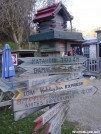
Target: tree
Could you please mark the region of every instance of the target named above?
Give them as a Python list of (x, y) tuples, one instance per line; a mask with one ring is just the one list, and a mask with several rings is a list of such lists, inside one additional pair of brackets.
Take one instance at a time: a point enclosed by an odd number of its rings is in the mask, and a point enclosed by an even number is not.
[(35, 2), (34, 0), (2, 0), (2, 3), (1, 0), (0, 1), (0, 32), (2, 32), (8, 35), (9, 34), (16, 44), (19, 50), (20, 49), (22, 48), (23, 37), (24, 37), (26, 32), (29, 32), (30, 34), (30, 26), (32, 22), (33, 14), (33, 6)]
[[(59, 2), (62, 1), (62, 3), (65, 3), (67, 0), (36, 0), (35, 10), (41, 9), (40, 8), (43, 8), (46, 7), (48, 4), (58, 3)], [(69, 1), (69, 0), (68, 1)]]

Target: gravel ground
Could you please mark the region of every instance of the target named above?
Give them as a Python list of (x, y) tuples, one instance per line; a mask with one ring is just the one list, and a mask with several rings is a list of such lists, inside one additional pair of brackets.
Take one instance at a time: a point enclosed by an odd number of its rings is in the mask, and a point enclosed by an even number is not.
[(86, 130), (95, 131), (100, 131), (101, 134), (101, 79), (90, 80), (88, 77), (89, 81), (89, 84), (87, 85), (92, 85), (96, 86), (99, 90), (94, 95), (87, 97), (77, 98), (73, 98), (75, 99), (71, 100), (70, 109), (68, 114), (67, 119), (74, 122), (79, 122), (80, 125), (79, 125), (78, 129), (81, 131), (88, 131)]

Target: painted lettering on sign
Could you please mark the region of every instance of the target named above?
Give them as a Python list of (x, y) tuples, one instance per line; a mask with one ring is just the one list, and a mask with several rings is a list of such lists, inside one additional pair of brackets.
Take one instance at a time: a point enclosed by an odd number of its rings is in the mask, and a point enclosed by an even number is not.
[(49, 87), (45, 87), (47, 88), (41, 87), (40, 90), (41, 94), (43, 94), (47, 92), (54, 92), (58, 91), (63, 90), (63, 87), (56, 86), (55, 88)]
[(35, 64), (50, 63), (56, 63), (57, 61), (57, 59), (56, 58), (52, 58), (44, 59), (40, 58), (38, 59), (32, 59), (32, 63)]
[[(52, 84), (51, 86), (51, 84), (48, 86), (46, 86), (42, 87), (42, 86), (38, 88), (31, 87), (33, 86), (31, 85), (30, 87), (31, 90), (22, 89), (20, 90), (21, 91), (17, 90), (19, 94), (17, 95), (16, 99), (23, 98), (25, 98), (29, 96), (29, 97), (41, 95), (49, 94), (55, 92), (53, 93), (66, 90), (74, 88), (82, 87), (87, 85), (88, 84), (88, 80), (83, 78), (84, 79), (78, 79), (70, 81), (58, 83), (56, 84)], [(31, 82), (31, 84), (32, 84), (33, 80), (29, 82)], [(30, 86), (30, 83), (29, 84)]]
[(54, 93), (46, 95), (35, 96), (27, 98), (17, 100), (13, 99), (13, 110), (15, 111), (18, 110), (16, 111), (21, 110), (22, 110), (26, 109), (40, 106), (44, 105), (51, 104), (63, 101), (68, 100), (74, 97), (73, 95), (65, 92), (63, 93), (64, 92), (60, 93), (62, 92), (55, 94)]
[(55, 83), (66, 81), (73, 79), (79, 78), (80, 76), (80, 74), (79, 73), (75, 73), (73, 74), (69, 74), (65, 75), (67, 74), (63, 75), (57, 75), (45, 77), (43, 78), (44, 77), (40, 78), (36, 79), (38, 78), (34, 79), (29, 79), (28, 82), (28, 88), (33, 87), (38, 87), (45, 86)]
[(35, 91), (33, 90), (28, 90), (30, 91), (23, 92), (24, 96), (28, 96), (36, 94), (35, 93)]
[(98, 89), (96, 87), (90, 86), (86, 86), (88, 87), (76, 88), (69, 90), (67, 90), (59, 92), (55, 92), (54, 94), (54, 92), (50, 94), (35, 96), (21, 99), (17, 100), (13, 99), (13, 110), (16, 111), (26, 109), (40, 106), (45, 105), (51, 104), (63, 101), (69, 100), (77, 96), (82, 97), (82, 95), (83, 95), (87, 96), (92, 95), (96, 93)]
[[(58, 59), (54, 57), (54, 58), (43, 59), (39, 58), (41, 59), (32, 59), (32, 63), (35, 64), (49, 63), (57, 63), (58, 61)], [(60, 62), (64, 63), (74, 61), (74, 62), (78, 62), (79, 61), (79, 57), (60, 57)]]
[(43, 75), (50, 74), (56, 74), (63, 73), (61, 74), (66, 73), (75, 73), (79, 72), (77, 73), (84, 71), (86, 68), (81, 65), (71, 65), (73, 66), (69, 65), (55, 65), (57, 66), (52, 65), (50, 66), (39, 66), (27, 67), (23, 67), (26, 71), (22, 74), (20, 75), (25, 75), (26, 73), (26, 75), (30, 73), (31, 74), (37, 75), (38, 74), (45, 74)]
[(77, 64), (81, 64), (87, 60), (88, 59), (82, 56), (68, 56), (66, 57), (37, 57), (33, 58), (35, 57), (20, 58), (18, 58), (22, 61), (23, 61), (25, 62), (20, 65), (21, 66), (29, 66), (30, 63), (30, 67), (32, 64), (32, 66), (41, 65), (50, 65), (55, 64), (53, 65), (60, 64), (70, 64), (68, 65), (74, 64), (72, 65), (79, 63)]
[(79, 86), (83, 86), (84, 83), (83, 82), (79, 82), (77, 83), (76, 83), (65, 85), (65, 88), (74, 88)]

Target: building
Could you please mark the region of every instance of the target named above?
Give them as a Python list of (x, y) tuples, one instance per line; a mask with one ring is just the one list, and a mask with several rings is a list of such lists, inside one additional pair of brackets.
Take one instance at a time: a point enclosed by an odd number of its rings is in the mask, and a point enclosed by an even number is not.
[[(72, 29), (72, 22), (73, 18), (67, 10), (65, 6), (60, 2), (56, 4), (51, 5), (38, 11), (37, 12), (33, 21), (33, 22), (37, 24), (37, 29), (36, 27), (37, 33), (33, 35), (29, 35), (29, 42), (39, 42), (39, 51), (41, 54), (41, 56), (59, 56), (66, 55), (70, 53), (71, 55), (75, 54), (80, 55), (82, 54), (82, 33), (77, 32), (73, 32)], [(70, 24), (70, 28), (69, 29), (68, 24)]]
[(88, 58), (96, 58), (97, 50), (97, 38), (89, 36), (83, 36), (84, 41), (83, 44), (82, 49), (83, 53), (83, 57), (84, 56)]

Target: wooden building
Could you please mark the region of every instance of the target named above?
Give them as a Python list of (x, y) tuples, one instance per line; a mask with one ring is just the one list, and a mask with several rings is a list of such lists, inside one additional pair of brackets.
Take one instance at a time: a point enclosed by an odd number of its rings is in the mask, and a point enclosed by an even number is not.
[(96, 58), (97, 56), (97, 38), (88, 36), (83, 36), (84, 41), (82, 47), (83, 56), (87, 57), (88, 58)]
[[(82, 47), (83, 51), (83, 55), (87, 57), (88, 58), (87, 60), (84, 64), (87, 68), (87, 69), (85, 73), (86, 75), (90, 75), (97, 76), (101, 78), (101, 30), (96, 31), (97, 33), (97, 38), (87, 37), (86, 38), (84, 37), (85, 38), (85, 42), (83, 44), (83, 49)], [(87, 38), (89, 39), (86, 39)]]
[[(54, 4), (38, 11), (37, 12), (33, 21), (33, 22), (37, 24), (37, 29), (36, 27), (37, 33), (33, 35), (30, 35), (29, 37), (29, 41), (32, 42), (39, 42), (39, 51), (41, 54), (41, 56), (58, 56), (67, 55), (69, 52), (72, 54), (70, 51), (74, 50), (75, 51), (74, 53), (79, 55), (82, 54), (82, 48), (81, 50), (82, 44), (82, 33), (77, 32), (73, 32), (72, 29), (72, 22), (73, 18), (67, 10), (65, 6), (60, 2), (61, 3)], [(69, 25), (70, 23), (70, 28), (69, 28), (68, 24)]]

